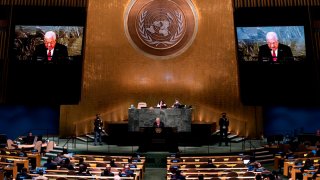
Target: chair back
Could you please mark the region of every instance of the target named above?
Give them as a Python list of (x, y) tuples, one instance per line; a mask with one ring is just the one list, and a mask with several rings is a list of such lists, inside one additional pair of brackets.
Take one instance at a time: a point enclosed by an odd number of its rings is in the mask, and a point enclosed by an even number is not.
[(236, 165), (232, 167), (237, 168), (243, 168), (247, 166), (244, 164), (236, 164)]
[(85, 159), (87, 161), (95, 161), (95, 158), (92, 156), (86, 156)]
[(220, 168), (227, 168), (229, 167), (225, 164), (221, 164), (217, 167)]
[(107, 165), (107, 163), (98, 163), (97, 162), (96, 167), (106, 167)]
[(34, 149), (38, 151), (37, 152), (41, 153), (39, 152), (41, 152), (42, 142), (43, 141), (37, 141), (35, 144)]
[(48, 152), (52, 151), (54, 147), (54, 141), (51, 141), (47, 143), (47, 146), (45, 151)]
[(245, 176), (254, 177), (255, 175), (255, 173), (253, 172), (248, 171), (244, 173), (243, 176)]
[(194, 164), (188, 164), (184, 167), (187, 168), (196, 168), (196, 165)]
[(116, 161), (117, 162), (126, 162), (124, 158), (117, 157), (113, 159)]
[(221, 178), (217, 177), (213, 177), (209, 180), (221, 180)]
[(239, 178), (237, 177), (231, 177), (227, 180), (239, 180)]
[(238, 177), (238, 173), (236, 172), (229, 172), (229, 174), (228, 172), (226, 176), (229, 177)]
[(12, 139), (7, 139), (7, 149), (15, 149), (15, 147), (13, 145), (14, 143)]
[(209, 158), (200, 158), (199, 161), (202, 162), (208, 162)]
[(77, 172), (74, 170), (69, 170), (67, 174), (68, 175), (77, 175)]
[(195, 162), (195, 159), (193, 158), (186, 158), (185, 157), (184, 162)]
[(67, 178), (63, 177), (60, 177), (56, 178), (56, 180), (69, 180)]
[(229, 157), (229, 160), (227, 161), (238, 161), (238, 157)]
[(214, 162), (224, 162), (224, 158), (216, 158), (215, 157)]
[(0, 162), (6, 162), (7, 159), (4, 157), (0, 157)]
[(112, 157), (110, 156), (107, 156), (103, 157), (103, 160), (106, 161), (111, 161), (112, 159)]

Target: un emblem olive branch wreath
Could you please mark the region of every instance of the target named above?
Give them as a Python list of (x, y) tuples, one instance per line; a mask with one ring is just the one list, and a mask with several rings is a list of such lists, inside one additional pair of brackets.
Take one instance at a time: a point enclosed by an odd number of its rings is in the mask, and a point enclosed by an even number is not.
[(175, 10), (175, 15), (177, 19), (178, 23), (178, 27), (176, 32), (175, 33), (170, 39), (169, 41), (163, 41), (153, 40), (152, 38), (147, 32), (144, 26), (145, 18), (147, 14), (148, 11), (143, 11), (145, 12), (142, 12), (139, 18), (139, 33), (143, 40), (147, 43), (151, 45), (155, 45), (156, 47), (162, 44), (165, 46), (172, 45), (176, 43), (181, 37), (183, 33), (184, 29), (183, 21), (183, 17), (182, 14), (176, 11)]

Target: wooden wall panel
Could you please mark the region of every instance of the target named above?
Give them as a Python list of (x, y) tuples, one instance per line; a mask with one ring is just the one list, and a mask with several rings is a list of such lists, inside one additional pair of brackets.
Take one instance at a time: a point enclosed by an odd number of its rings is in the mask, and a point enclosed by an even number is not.
[(21, 6), (49, 6), (66, 7), (86, 7), (87, 5), (87, 0), (0, 0), (0, 5), (4, 5)]
[(159, 100), (164, 99), (170, 106), (176, 97), (184, 103), (194, 107), (193, 123), (212, 123), (218, 120), (221, 112), (227, 112), (230, 118), (232, 131), (245, 135), (258, 135), (261, 130), (261, 108), (241, 105), (239, 94), (238, 72), (236, 59), (235, 38), (233, 23), (233, 0), (217, 0), (211, 1), (193, 0), (199, 14), (199, 26), (198, 33), (194, 42), (186, 52), (176, 58), (165, 60), (156, 60), (146, 57), (132, 47), (125, 35), (124, 28), (124, 12), (129, 0), (88, 0), (88, 9), (82, 91), (81, 101), (79, 105), (66, 105), (61, 107), (60, 118), (60, 136), (72, 135), (74, 129), (77, 135), (93, 132), (93, 120), (96, 113), (101, 113), (103, 120), (110, 123), (126, 123), (128, 107), (132, 104), (136, 106), (139, 101), (145, 101), (150, 106), (155, 106)]
[(1, 51), (0, 52), (0, 59), (5, 59), (7, 51), (5, 51), (8, 47), (8, 34), (7, 30), (1, 30), (0, 33), (0, 49), (5, 49)]
[(234, 0), (234, 7), (236, 8), (255, 7), (282, 7), (299, 6), (319, 6), (320, 4), (320, 0)]
[[(177, 97), (184, 103), (193, 105), (194, 109), (193, 123), (212, 123), (218, 119), (220, 112), (226, 111), (229, 115), (232, 122), (231, 127), (233, 131), (243, 134), (259, 135), (261, 128), (261, 107), (247, 107), (242, 105), (239, 99), (239, 90), (234, 33), (232, 12), (234, 8), (253, 7), (320, 6), (320, 0), (221, 0), (209, 1), (193, 0), (199, 12), (199, 31), (193, 45), (184, 53), (176, 58), (162, 61), (146, 58), (131, 47), (124, 33), (123, 14), (129, 0), (4, 0), (0, 0), (0, 5), (19, 6), (29, 6), (88, 7), (88, 14), (84, 70), (82, 93), (82, 99), (79, 105), (61, 106), (60, 128), (62, 136), (74, 134), (71, 130), (76, 130), (77, 135), (92, 131), (92, 120), (97, 112), (102, 113), (104, 120), (108, 122), (124, 123), (127, 118), (127, 108), (132, 104), (136, 105), (138, 101), (145, 101), (150, 105), (155, 105), (159, 99), (165, 99), (169, 104), (173, 103), (173, 99)], [(6, 32), (0, 32), (0, 60), (6, 59), (8, 35)], [(319, 31), (313, 35), (317, 58), (319, 58)]]
[(320, 29), (316, 29), (318, 30), (314, 33), (314, 45), (313, 43), (314, 49), (314, 55), (316, 59), (320, 59)]
[[(10, 35), (9, 28), (10, 25), (7, 12), (1, 12), (5, 14), (1, 14), (0, 23), (0, 77), (0, 103), (4, 103), (5, 101), (5, 97), (7, 85), (7, 76), (8, 68), (7, 70), (8, 62), (8, 57), (7, 59), (8, 54), (9, 38)], [(5, 11), (6, 11), (5, 8), (0, 10)]]
[(5, 97), (7, 78), (7, 68), (4, 67), (7, 67), (7, 57), (6, 59), (7, 53), (8, 52), (3, 49), (8, 49), (8, 31), (3, 29), (1, 29), (0, 34), (0, 70), (1, 74), (0, 81), (0, 103), (6, 102), (5, 101)]

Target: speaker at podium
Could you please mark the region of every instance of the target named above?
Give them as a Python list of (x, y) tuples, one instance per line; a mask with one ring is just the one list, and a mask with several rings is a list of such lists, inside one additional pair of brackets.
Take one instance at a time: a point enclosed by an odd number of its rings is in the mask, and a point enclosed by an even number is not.
[(163, 151), (174, 152), (174, 153), (179, 151), (177, 141), (177, 128), (171, 127), (160, 127), (162, 128), (156, 127), (144, 127), (140, 129), (141, 140), (140, 144), (139, 149), (138, 151), (142, 152), (153, 151)]

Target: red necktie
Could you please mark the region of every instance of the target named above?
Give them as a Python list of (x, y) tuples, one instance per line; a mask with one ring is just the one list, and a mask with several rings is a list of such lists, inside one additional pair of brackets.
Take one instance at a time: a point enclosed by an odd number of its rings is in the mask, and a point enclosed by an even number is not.
[(277, 57), (275, 51), (276, 50), (272, 50), (272, 59), (274, 62), (277, 61)]
[(51, 61), (52, 57), (51, 52), (51, 50), (48, 50), (48, 55), (47, 53), (48, 59), (48, 61)]

